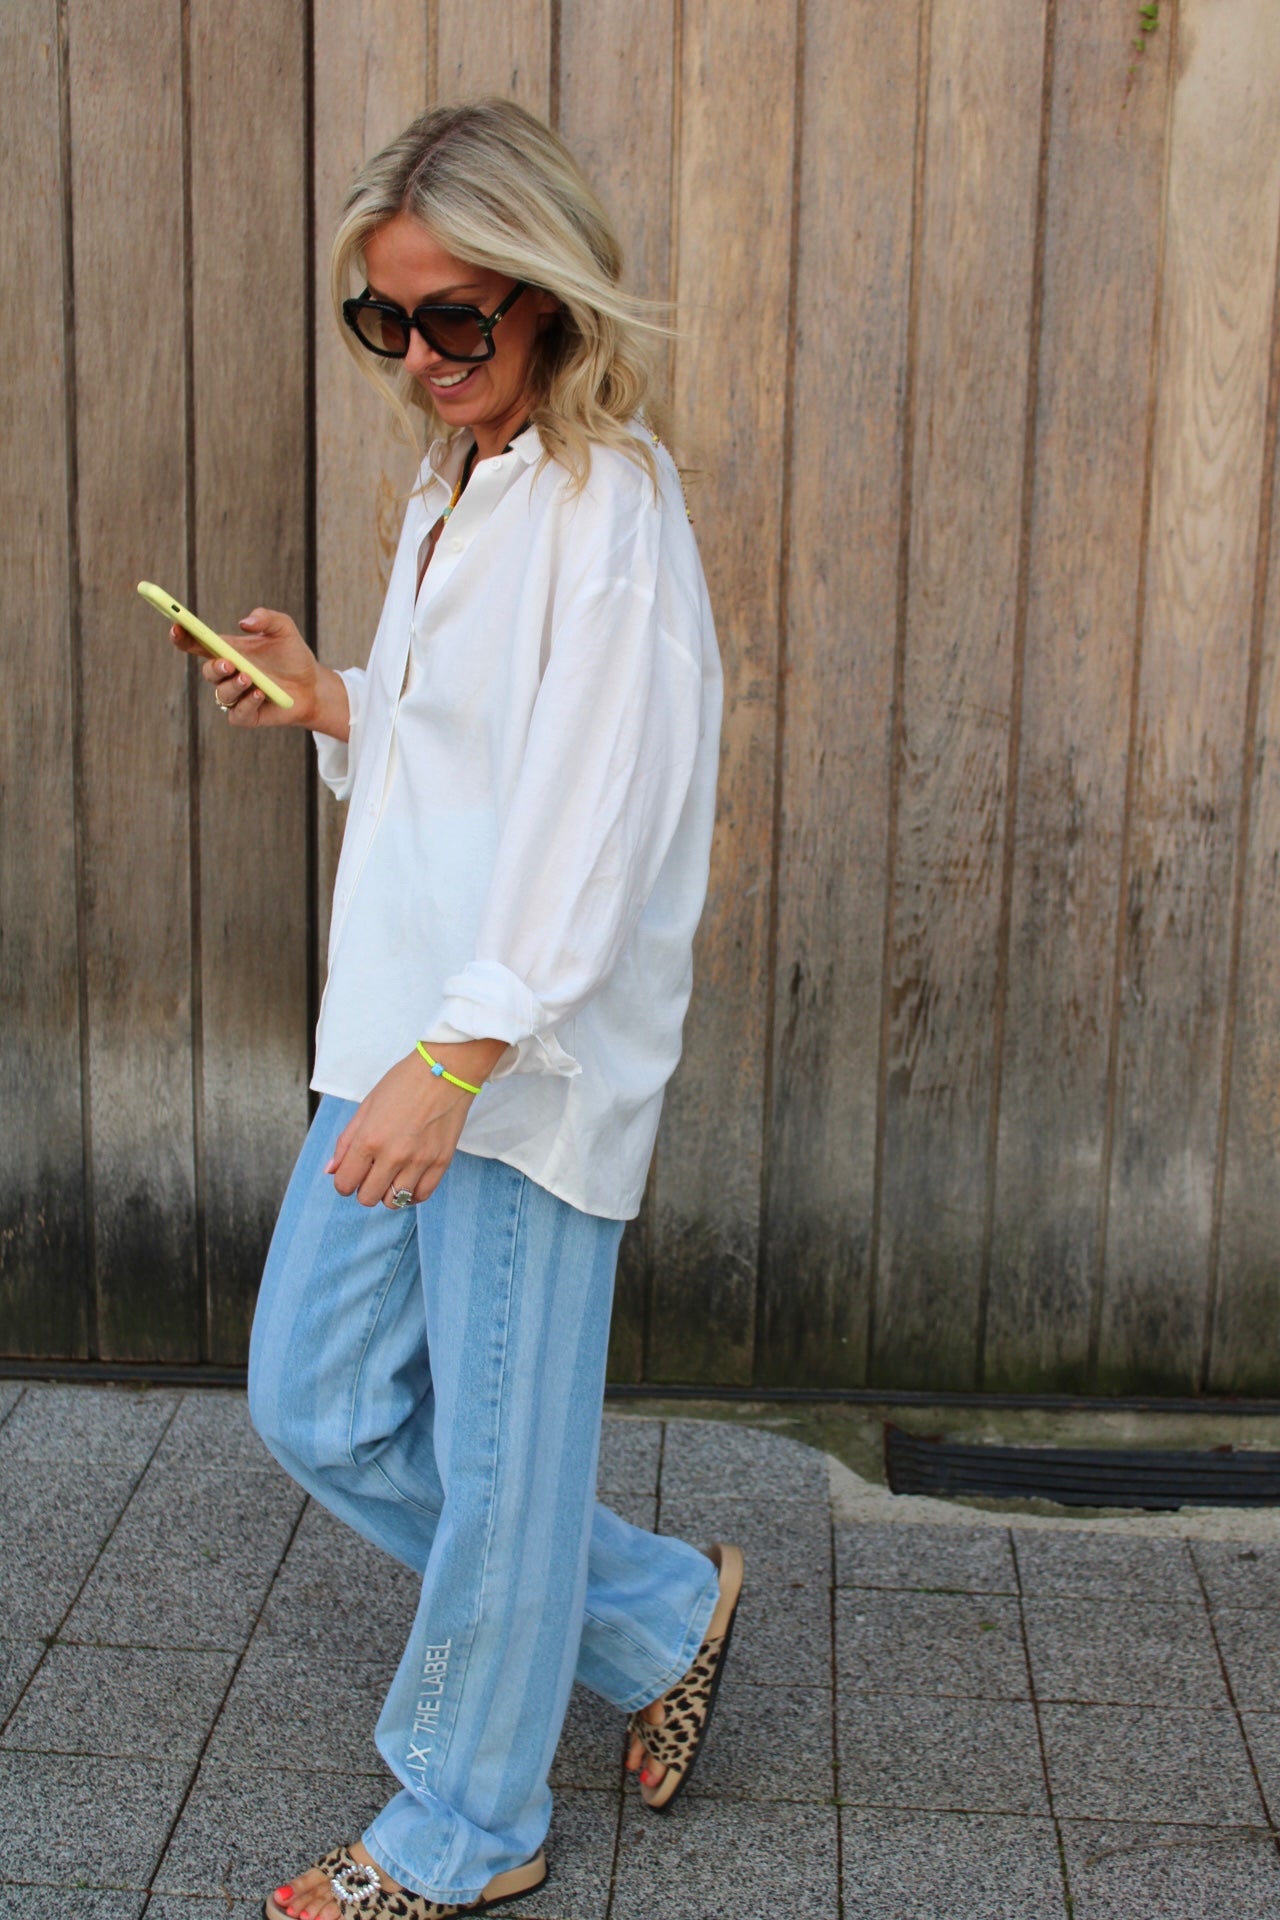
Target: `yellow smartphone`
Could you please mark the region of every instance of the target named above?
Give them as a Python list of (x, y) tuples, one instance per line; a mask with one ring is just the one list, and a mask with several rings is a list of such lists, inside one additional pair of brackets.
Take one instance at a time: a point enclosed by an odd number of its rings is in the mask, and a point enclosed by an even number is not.
[(295, 700), (265, 673), (169, 594), (153, 583), (144, 581), (138, 583), (137, 592), (168, 620), (179, 625), (212, 655), (228, 660), (240, 671), (246, 674), (271, 702), (284, 709), (292, 708)]

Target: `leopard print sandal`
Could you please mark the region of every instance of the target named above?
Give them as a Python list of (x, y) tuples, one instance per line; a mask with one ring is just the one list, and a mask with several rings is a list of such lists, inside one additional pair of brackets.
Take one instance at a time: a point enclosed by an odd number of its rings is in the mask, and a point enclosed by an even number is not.
[(730, 1642), (743, 1583), (744, 1563), (740, 1548), (717, 1543), (706, 1551), (719, 1571), (720, 1596), (694, 1663), (677, 1684), (659, 1697), (666, 1714), (660, 1725), (647, 1722), (639, 1710), (628, 1719), (628, 1746), (639, 1737), (650, 1760), (666, 1769), (661, 1780), (650, 1790), (641, 1782), (640, 1793), (647, 1807), (655, 1811), (667, 1811), (690, 1777), (708, 1729)]
[[(313, 1869), (326, 1874), (344, 1920), (453, 1920), (457, 1916), (481, 1913), (540, 1887), (547, 1877), (545, 1857), (541, 1850), (523, 1865), (492, 1878), (477, 1901), (462, 1905), (439, 1903), (404, 1889), (394, 1891), (384, 1888), (375, 1867), (358, 1861), (347, 1846), (338, 1846), (316, 1863)], [(264, 1903), (265, 1920), (291, 1920), (291, 1916), (270, 1895)]]

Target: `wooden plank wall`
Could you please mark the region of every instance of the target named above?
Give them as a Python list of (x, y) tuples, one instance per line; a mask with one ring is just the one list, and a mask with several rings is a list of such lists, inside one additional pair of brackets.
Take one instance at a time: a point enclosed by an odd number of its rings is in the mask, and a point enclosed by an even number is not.
[(240, 1359), (269, 1223), (307, 1116), (307, 1062), (341, 822), (294, 737), (248, 740), (225, 731), (130, 590), (141, 575), (163, 579), (225, 626), (255, 602), (288, 608), (335, 664), (365, 656), (413, 467), (339, 343), (328, 305), (327, 242), (352, 170), (431, 99), (509, 93), (561, 128), (614, 212), (637, 289), (676, 308), (667, 387), (725, 655), (728, 691), (719, 826), (693, 1006), (642, 1216), (625, 1237), (611, 1363), (619, 1380), (938, 1388), (1280, 1392), (1280, 1043), (1280, 542), (1275, 538), (1280, 232), (1280, 18), (1272, 0), (1166, 0), (1145, 36), (1132, 0), (660, 0), (483, 0), (484, 32), (461, 0), (18, 0), (0, 19), (8, 91), (0, 261), (9, 312), (32, 315), (5, 360), (0, 550), (11, 653), (29, 669), (0, 710), (0, 1348), (16, 1353), (216, 1361)]

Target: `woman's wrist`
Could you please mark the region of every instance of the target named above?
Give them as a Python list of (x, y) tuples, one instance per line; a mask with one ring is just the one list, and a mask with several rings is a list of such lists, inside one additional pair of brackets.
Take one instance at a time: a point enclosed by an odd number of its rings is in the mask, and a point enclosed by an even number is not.
[(481, 1087), (507, 1048), (507, 1042), (488, 1038), (461, 1042), (436, 1042), (429, 1039), (420, 1042), (417, 1050), (419, 1058), (424, 1060), (424, 1071), (434, 1072), (436, 1067), (442, 1069), (441, 1077), (468, 1090)]
[(336, 671), (317, 662), (315, 687), (310, 711), (305, 721), (308, 730), (346, 742), (350, 734), (350, 704), (345, 682)]

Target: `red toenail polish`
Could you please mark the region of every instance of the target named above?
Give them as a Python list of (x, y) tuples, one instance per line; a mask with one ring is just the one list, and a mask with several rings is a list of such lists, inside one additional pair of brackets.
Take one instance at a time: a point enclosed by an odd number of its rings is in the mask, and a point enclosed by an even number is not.
[(277, 1903), (286, 1903), (292, 1900), (294, 1896), (294, 1890), (291, 1885), (283, 1885), (275, 1890), (273, 1897)]

